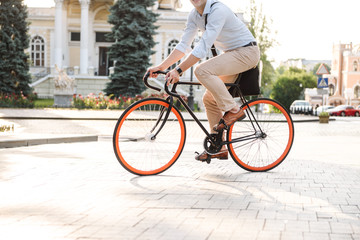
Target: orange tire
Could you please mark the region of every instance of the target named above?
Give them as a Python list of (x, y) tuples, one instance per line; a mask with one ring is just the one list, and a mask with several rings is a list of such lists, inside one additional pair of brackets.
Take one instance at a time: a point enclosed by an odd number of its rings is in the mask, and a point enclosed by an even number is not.
[(168, 102), (162, 99), (154, 98), (148, 98), (136, 102), (126, 109), (119, 119), (116, 125), (113, 136), (113, 146), (115, 154), (119, 162), (125, 169), (134, 174), (139, 175), (154, 175), (163, 172), (172, 166), (179, 157), (185, 144), (186, 132), (184, 120), (181, 114), (177, 108), (173, 106), (165, 124), (162, 126), (167, 111), (169, 106)]
[[(287, 156), (292, 146), (294, 138), (294, 127), (292, 119), (287, 110), (279, 103), (272, 99), (261, 98), (250, 101), (242, 107), (245, 111), (247, 116), (244, 120), (236, 122), (230, 127), (227, 136), (228, 142), (235, 141), (232, 143), (228, 144), (228, 149), (234, 161), (241, 167), (246, 170), (256, 172), (261, 172), (270, 170), (278, 166)], [(249, 111), (248, 106), (250, 107), (251, 111)], [(256, 122), (252, 119), (256, 118)]]

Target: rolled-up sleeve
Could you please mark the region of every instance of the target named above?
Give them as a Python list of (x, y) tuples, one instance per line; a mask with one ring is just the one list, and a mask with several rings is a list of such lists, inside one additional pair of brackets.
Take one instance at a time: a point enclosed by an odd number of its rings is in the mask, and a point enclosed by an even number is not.
[(180, 42), (176, 47), (176, 49), (186, 54), (187, 53), (191, 52), (192, 48), (191, 47), (192, 42), (194, 39), (197, 33), (198, 29), (194, 20), (193, 15), (194, 14), (189, 14), (184, 32), (184, 33)]
[(225, 23), (226, 19), (225, 17), (227, 13), (221, 8), (215, 8), (215, 6), (214, 5), (214, 9), (211, 14), (208, 15), (208, 22), (206, 26), (206, 29), (201, 38), (198, 45), (196, 46), (192, 52), (192, 54), (196, 57), (201, 59), (205, 57), (206, 57), (207, 52), (211, 47), (214, 43), (221, 31)]

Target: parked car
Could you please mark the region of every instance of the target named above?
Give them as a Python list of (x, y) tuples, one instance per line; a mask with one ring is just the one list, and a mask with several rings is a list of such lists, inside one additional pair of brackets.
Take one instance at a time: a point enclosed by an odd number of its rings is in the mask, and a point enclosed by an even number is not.
[(294, 114), (298, 114), (302, 113), (303, 114), (312, 114), (313, 112), (313, 108), (308, 101), (302, 100), (296, 100), (291, 104), (290, 108), (290, 112)]
[(326, 105), (322, 106), (319, 106), (319, 107), (315, 109), (314, 114), (318, 116), (320, 116), (318, 115), (322, 112), (328, 111), (327, 110), (335, 108), (334, 106)]
[(340, 105), (332, 109), (326, 110), (329, 112), (330, 116), (358, 116), (360, 115), (360, 111), (359, 109), (355, 109), (353, 106), (347, 105)]

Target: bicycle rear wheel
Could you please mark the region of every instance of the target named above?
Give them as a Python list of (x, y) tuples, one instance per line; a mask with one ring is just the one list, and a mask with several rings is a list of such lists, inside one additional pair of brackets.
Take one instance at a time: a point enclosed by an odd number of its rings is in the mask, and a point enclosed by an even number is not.
[(185, 142), (186, 131), (183, 117), (177, 108), (173, 107), (165, 123), (164, 122), (169, 105), (166, 100), (155, 98), (148, 98), (136, 102), (126, 109), (119, 119), (116, 125), (113, 136), (113, 144), (115, 155), (122, 166), (131, 173), (139, 175), (153, 175), (158, 174), (166, 170), (173, 165), (180, 155), (183, 149)]
[(231, 126), (227, 134), (227, 138), (229, 142), (234, 141), (234, 143), (227, 144), (230, 154), (236, 163), (245, 170), (256, 172), (268, 171), (279, 165), (287, 156), (292, 146), (294, 137), (294, 128), (292, 119), (287, 110), (279, 103), (271, 99), (261, 98), (247, 102), (253, 114), (251, 114), (246, 104), (242, 106), (245, 111), (247, 116), (244, 120), (236, 122)]

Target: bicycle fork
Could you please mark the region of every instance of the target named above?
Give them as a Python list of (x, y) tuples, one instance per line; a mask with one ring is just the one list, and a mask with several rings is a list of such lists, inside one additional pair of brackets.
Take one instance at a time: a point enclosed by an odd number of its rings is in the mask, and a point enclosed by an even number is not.
[[(160, 113), (158, 118), (154, 126), (150, 131), (152, 134), (157, 127), (161, 120), (162, 120), (162, 122), (160, 126), (156, 132), (156, 133), (151, 136), (151, 140), (155, 140), (157, 135), (158, 135), (164, 126), (169, 116), (173, 106), (173, 98), (170, 96), (165, 100), (169, 102), (169, 106), (166, 111), (164, 106), (161, 107)], [(163, 120), (162, 119), (162, 118), (165, 113), (165, 116)]]

